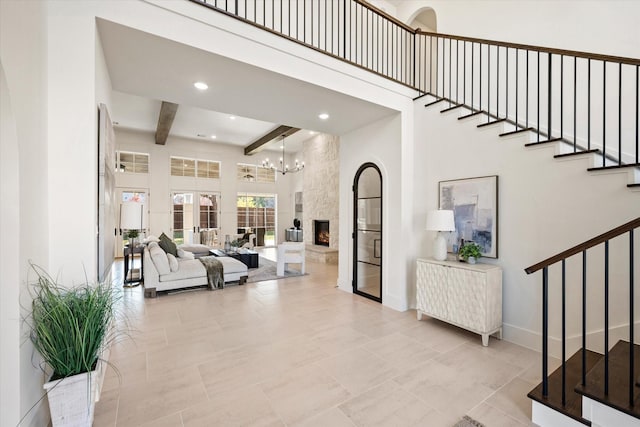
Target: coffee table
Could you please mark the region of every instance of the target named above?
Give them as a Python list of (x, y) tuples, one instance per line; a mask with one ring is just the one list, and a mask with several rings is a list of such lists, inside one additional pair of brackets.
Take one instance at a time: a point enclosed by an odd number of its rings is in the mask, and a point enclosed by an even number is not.
[(220, 257), (221, 256), (226, 256), (231, 257), (240, 261), (245, 264), (249, 268), (259, 268), (259, 259), (258, 252), (250, 250), (243, 250), (243, 253), (229, 251), (225, 251), (221, 249), (211, 249), (210, 252), (212, 255)]

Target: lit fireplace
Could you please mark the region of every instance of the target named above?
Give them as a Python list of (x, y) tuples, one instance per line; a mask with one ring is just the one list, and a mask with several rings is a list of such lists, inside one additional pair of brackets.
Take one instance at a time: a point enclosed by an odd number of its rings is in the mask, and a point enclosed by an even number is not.
[(330, 237), (329, 228), (329, 220), (314, 220), (314, 244), (316, 245), (329, 246)]

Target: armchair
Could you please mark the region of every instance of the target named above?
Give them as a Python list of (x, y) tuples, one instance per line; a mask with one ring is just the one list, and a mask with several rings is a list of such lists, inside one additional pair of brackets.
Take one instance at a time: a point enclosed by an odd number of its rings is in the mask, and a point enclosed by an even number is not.
[(276, 276), (283, 276), (286, 268), (286, 264), (292, 263), (301, 264), (301, 273), (305, 274), (305, 244), (302, 242), (285, 242), (278, 245), (277, 254), (277, 269)]
[(255, 234), (251, 234), (247, 235), (246, 233), (244, 234), (232, 234), (230, 237), (230, 241), (233, 242), (239, 240), (247, 239), (247, 236), (248, 237), (248, 242), (243, 244), (240, 248), (252, 249), (254, 248), (256, 239), (256, 235)]

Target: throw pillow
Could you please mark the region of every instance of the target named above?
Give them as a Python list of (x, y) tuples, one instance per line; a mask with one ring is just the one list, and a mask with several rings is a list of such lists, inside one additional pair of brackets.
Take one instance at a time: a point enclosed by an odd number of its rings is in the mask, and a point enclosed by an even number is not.
[(159, 240), (171, 241), (171, 240), (164, 232), (159, 236)]
[(179, 265), (178, 261), (175, 256), (169, 253), (167, 253), (167, 257), (169, 264), (169, 265), (171, 272), (175, 272), (178, 271), (179, 267)]
[(171, 271), (168, 260), (167, 255), (160, 247), (152, 247), (149, 249), (149, 253), (159, 275), (169, 274)]
[(194, 253), (178, 248), (177, 252), (178, 254), (178, 258), (187, 259), (195, 259)]
[(172, 241), (168, 241), (162, 238), (158, 244), (167, 254), (170, 254), (174, 256), (174, 257), (177, 256), (177, 246)]
[(158, 242), (159, 240), (159, 238), (153, 235), (149, 235), (148, 237), (143, 240), (143, 242), (147, 243), (154, 242)]

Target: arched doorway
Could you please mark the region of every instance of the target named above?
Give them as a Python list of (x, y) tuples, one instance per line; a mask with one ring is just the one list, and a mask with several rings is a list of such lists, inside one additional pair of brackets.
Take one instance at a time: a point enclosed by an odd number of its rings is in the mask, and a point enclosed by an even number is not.
[(408, 25), (414, 28), (419, 28), (425, 32), (431, 32), (435, 33), (438, 31), (437, 24), (437, 16), (434, 10), (430, 7), (425, 7), (416, 11), (413, 15), (409, 20)]
[(360, 167), (355, 175), (353, 189), (354, 194), (353, 237), (353, 292), (357, 294), (382, 303), (382, 200), (382, 177), (379, 169), (374, 163), (365, 163)]

